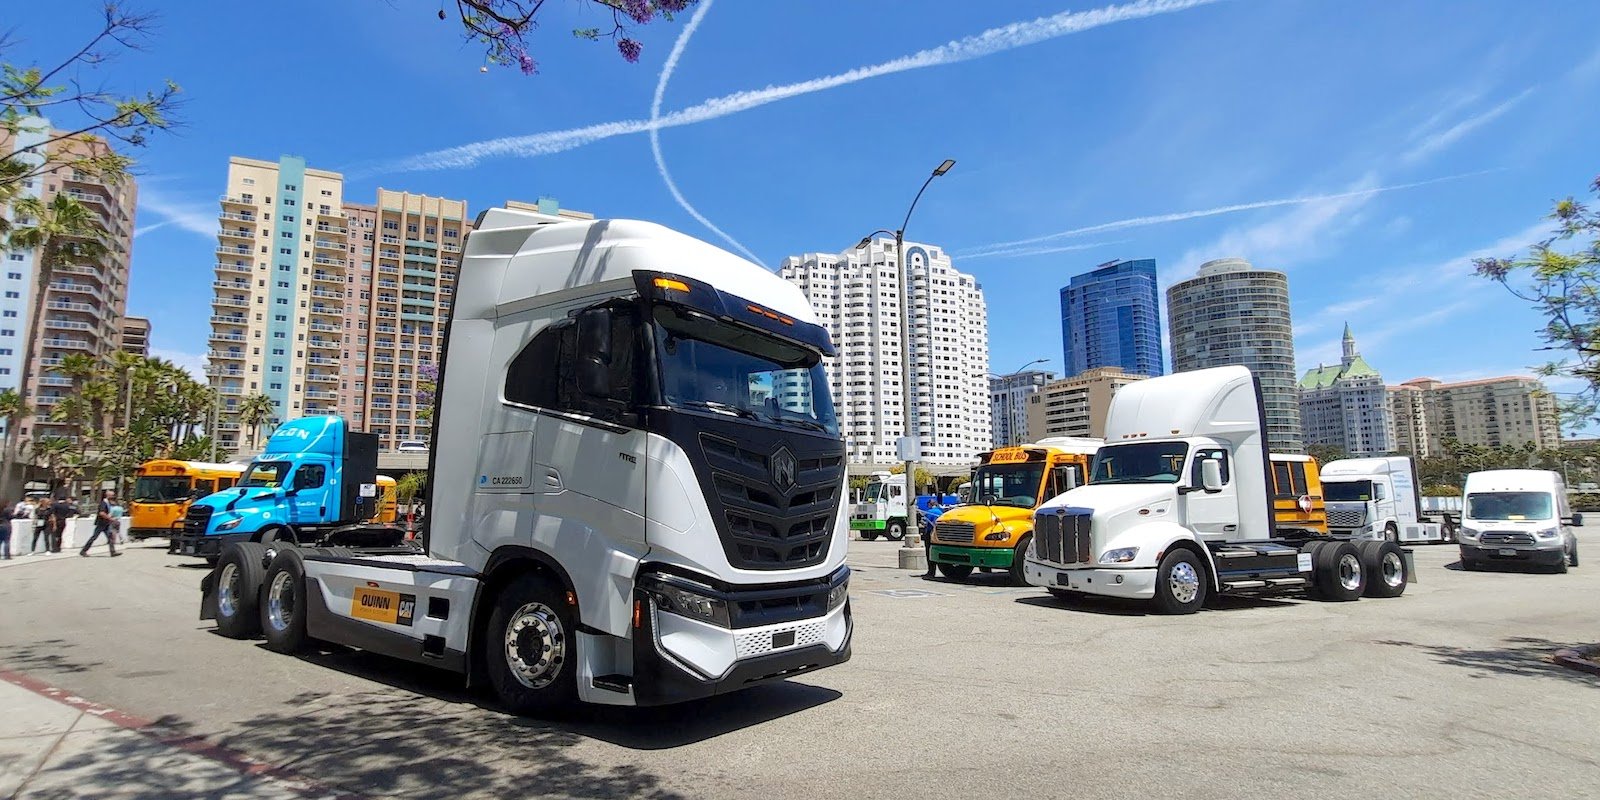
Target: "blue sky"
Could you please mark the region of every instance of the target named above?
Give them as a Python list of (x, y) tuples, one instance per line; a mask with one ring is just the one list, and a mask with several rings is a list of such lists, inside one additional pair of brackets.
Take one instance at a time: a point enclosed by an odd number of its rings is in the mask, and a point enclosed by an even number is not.
[[(1300, 371), (1337, 358), (1342, 322), (1351, 322), (1366, 357), (1392, 383), (1426, 374), (1452, 380), (1524, 372), (1538, 361), (1537, 316), (1498, 287), (1469, 275), (1471, 255), (1511, 255), (1543, 233), (1550, 201), (1582, 191), (1600, 170), (1600, 4), (1577, 0), (1538, 3), (1363, 0), (1163, 0), (1122, 3), (930, 0), (914, 4), (859, 0), (719, 0), (673, 23), (643, 27), (644, 58), (627, 65), (609, 45), (574, 41), (566, 31), (596, 18), (579, 3), (554, 3), (533, 47), (541, 74), (478, 70), (482, 57), (425, 3), (282, 1), (198, 15), (199, 3), (169, 4), (149, 48), (102, 69), (113, 86), (136, 88), (169, 77), (185, 87), (184, 127), (138, 154), (143, 174), (130, 312), (153, 317), (156, 349), (193, 365), (206, 348), (217, 204), (230, 154), (269, 159), (288, 153), (347, 174), (346, 199), (369, 202), (377, 186), (467, 199), (474, 211), (510, 198), (557, 197), (568, 208), (658, 221), (732, 248), (675, 198), (652, 151), (649, 119), (668, 55), (681, 44), (656, 106), (658, 152), (684, 202), (771, 268), (791, 253), (842, 250), (876, 227), (894, 227), (927, 172), (946, 157), (959, 163), (924, 196), (908, 236), (947, 247), (987, 290), (993, 369), (1002, 373), (1038, 356), (1061, 368), (1057, 291), (1072, 275), (1114, 258), (1156, 257), (1164, 284), (1186, 277), (1205, 259), (1235, 255), (1290, 273)], [(94, 25), (97, 2), (70, 0), (13, 8), (10, 23), (23, 40), (8, 59), (59, 55)]]

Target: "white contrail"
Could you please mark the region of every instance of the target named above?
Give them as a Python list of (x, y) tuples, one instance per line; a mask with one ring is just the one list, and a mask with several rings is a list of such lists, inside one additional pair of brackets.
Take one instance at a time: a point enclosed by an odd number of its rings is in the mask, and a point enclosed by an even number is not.
[(650, 110), (650, 126), (648, 133), (653, 157), (660, 176), (676, 202), (696, 220), (757, 264), (763, 263), (751, 251), (713, 223), (690, 204), (675, 183), (665, 163), (660, 143), (660, 129), (656, 124), (661, 118), (661, 108), (666, 88), (682, 54), (701, 21), (713, 4), (713, 0), (702, 0), (693, 15), (681, 32), (660, 72)]
[(1448, 176), (1417, 182), (1337, 193), (1268, 200), (1199, 210), (1133, 218), (1098, 224), (1025, 239), (982, 245), (954, 255), (961, 258), (968, 259), (996, 256), (1014, 256), (1035, 254), (1025, 246), (1075, 236), (1215, 216), (1251, 210), (1313, 203), (1367, 196), (1419, 187), (1481, 175), (1487, 171), (1480, 171)]
[(886, 62), (797, 83), (740, 92), (713, 99), (649, 120), (626, 120), (557, 131), (481, 141), (415, 155), (351, 173), (360, 175), (468, 167), (493, 156), (540, 156), (568, 150), (616, 136), (700, 123), (782, 100), (842, 86), (885, 75), (970, 60), (1123, 21), (1136, 20), (1216, 3), (1220, 0), (1141, 0), (1087, 11), (1068, 11), (1030, 21), (1009, 24)]
[(952, 254), (954, 258), (967, 259), (972, 259), (988, 257), (1016, 257), (1078, 251), (1086, 250), (1129, 243), (1133, 240), (1119, 240), (1037, 248), (1029, 248), (988, 253), (981, 253), (969, 256), (957, 256)]

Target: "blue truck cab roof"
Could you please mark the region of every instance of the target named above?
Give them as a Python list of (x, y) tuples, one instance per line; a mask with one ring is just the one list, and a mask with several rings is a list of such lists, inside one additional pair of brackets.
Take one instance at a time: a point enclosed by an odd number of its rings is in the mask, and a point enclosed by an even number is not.
[(268, 439), (257, 461), (270, 461), (293, 460), (296, 456), (319, 455), (334, 457), (342, 456), (347, 424), (345, 420), (336, 416), (317, 416), (290, 420), (281, 424)]

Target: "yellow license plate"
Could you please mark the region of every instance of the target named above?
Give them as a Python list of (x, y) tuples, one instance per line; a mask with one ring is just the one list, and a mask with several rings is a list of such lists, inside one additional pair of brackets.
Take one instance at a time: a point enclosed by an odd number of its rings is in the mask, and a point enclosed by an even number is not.
[(368, 588), (356, 588), (352, 600), (352, 617), (390, 624), (398, 624), (401, 602), (401, 597), (399, 593)]

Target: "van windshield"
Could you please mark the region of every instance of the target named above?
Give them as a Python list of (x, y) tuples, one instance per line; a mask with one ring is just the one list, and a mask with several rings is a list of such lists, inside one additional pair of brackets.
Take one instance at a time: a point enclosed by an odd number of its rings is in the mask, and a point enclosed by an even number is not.
[(1372, 500), (1372, 482), (1368, 480), (1356, 481), (1324, 481), (1323, 486), (1323, 498), (1329, 502), (1364, 502)]
[(1551, 518), (1553, 513), (1552, 495), (1544, 492), (1527, 492), (1505, 491), (1501, 492), (1478, 492), (1467, 495), (1466, 518), (1481, 520), (1546, 520)]
[(1090, 483), (1099, 484), (1132, 483), (1176, 483), (1183, 472), (1188, 445), (1181, 442), (1151, 442), (1107, 446), (1100, 449), (1095, 457)]

